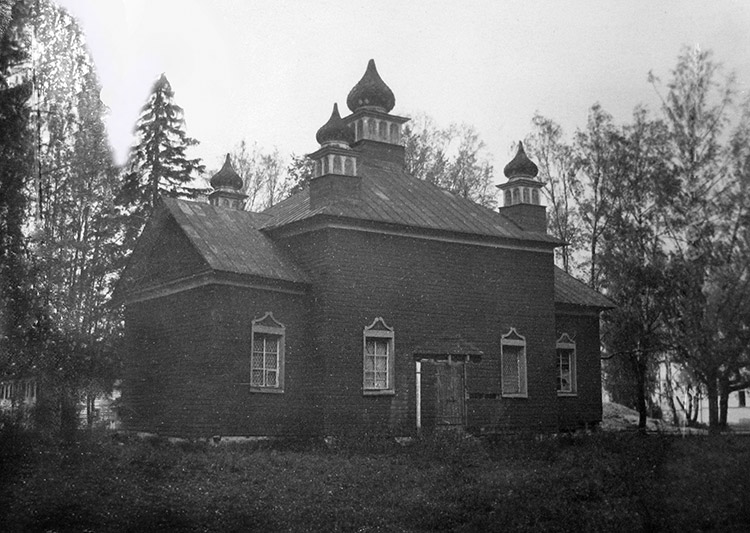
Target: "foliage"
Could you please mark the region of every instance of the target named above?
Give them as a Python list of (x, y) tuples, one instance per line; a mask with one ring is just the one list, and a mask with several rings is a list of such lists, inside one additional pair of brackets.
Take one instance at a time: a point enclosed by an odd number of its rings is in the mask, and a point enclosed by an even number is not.
[(3, 140), (0, 157), (3, 207), (2, 239), (3, 257), (0, 273), (3, 293), (0, 308), (3, 329), (2, 374), (15, 379), (32, 376), (39, 382), (40, 395), (34, 414), (48, 423), (46, 430), (76, 425), (75, 403), (88, 392), (107, 390), (117, 369), (115, 348), (120, 325), (119, 315), (106, 305), (121, 255), (118, 222), (113, 203), (117, 181), (103, 122), (105, 111), (92, 62), (77, 24), (65, 11), (46, 1), (15, 3), (10, 30), (3, 35), (2, 60), (3, 87), (0, 120), (6, 121), (0, 130), (11, 138)]
[[(634, 405), (639, 412), (641, 429), (645, 427), (648, 404), (654, 391), (659, 357), (668, 347), (665, 319), (673, 295), (674, 287), (668, 271), (668, 260), (664, 246), (666, 218), (665, 203), (671, 188), (667, 163), (666, 133), (664, 124), (657, 120), (651, 120), (645, 110), (640, 108), (635, 110), (632, 124), (610, 132), (613, 170), (601, 192), (608, 198), (606, 220), (601, 234), (599, 256), (600, 282), (619, 306), (607, 314), (604, 326), (604, 338), (610, 351), (622, 360), (619, 365), (629, 367), (625, 374), (633, 379), (635, 401)], [(619, 363), (611, 363), (610, 368), (617, 369)]]
[[(726, 424), (726, 405), (729, 392), (748, 386), (747, 374), (750, 370), (750, 356), (747, 345), (748, 309), (750, 290), (748, 283), (748, 239), (747, 224), (750, 206), (747, 141), (750, 137), (750, 116), (745, 108), (737, 109), (732, 77), (719, 81), (720, 69), (710, 52), (686, 48), (679, 58), (663, 100), (663, 110), (669, 133), (672, 171), (677, 184), (671, 196), (668, 229), (673, 260), (673, 276), (679, 283), (670, 324), (675, 351), (678, 358), (705, 387), (709, 401), (709, 420), (712, 428)], [(659, 80), (652, 76), (652, 81), (656, 87)]]
[(291, 185), (283, 159), (277, 148), (267, 153), (255, 143), (249, 148), (247, 144), (243, 139), (230, 155), (233, 168), (243, 180), (243, 187), (242, 192), (247, 195), (245, 210), (250, 211), (261, 211), (273, 205), (288, 196)]
[[(703, 387), (708, 394), (711, 427), (724, 426), (728, 393), (750, 385), (749, 333), (750, 329), (750, 239), (748, 231), (750, 216), (750, 102), (738, 107), (732, 76), (721, 80), (721, 70), (708, 51), (685, 49), (680, 55), (662, 97), (661, 118), (652, 118), (644, 108), (635, 108), (631, 122), (619, 126), (598, 103), (591, 108), (586, 126), (568, 143), (563, 138), (562, 131), (555, 121), (536, 115), (533, 134), (527, 140), (531, 156), (539, 162), (541, 176), (547, 185), (550, 232), (571, 244), (557, 258), (567, 270), (585, 267), (590, 287), (607, 292), (619, 308), (606, 314), (603, 332), (609, 360), (605, 365), (605, 384), (619, 399), (631, 399), (644, 421), (660, 367), (667, 369), (667, 391), (677, 387), (696, 393)], [(659, 80), (652, 73), (648, 78), (661, 96)], [(674, 395), (669, 393), (668, 402), (676, 414)], [(632, 395), (622, 389), (629, 383), (633, 388)]]
[(136, 143), (131, 149), (118, 202), (125, 207), (127, 219), (125, 241), (126, 247), (130, 249), (161, 194), (172, 197), (191, 196), (194, 192), (187, 186), (199, 172), (206, 170), (199, 158), (188, 158), (187, 153), (188, 148), (197, 144), (196, 140), (186, 136), (183, 111), (174, 101), (174, 93), (166, 75), (162, 74), (154, 84), (135, 127)]
[(577, 259), (584, 246), (580, 215), (577, 208), (577, 201), (582, 195), (581, 184), (577, 176), (573, 148), (564, 141), (562, 127), (552, 120), (537, 114), (532, 119), (533, 132), (523, 141), (539, 166), (539, 179), (546, 184), (542, 190), (547, 200), (547, 220), (549, 233), (569, 244), (555, 250), (556, 260), (566, 272), (572, 273), (576, 270)]
[(607, 226), (611, 198), (606, 192), (617, 171), (615, 151), (617, 131), (611, 115), (598, 104), (594, 104), (589, 112), (586, 129), (576, 132), (574, 144), (574, 153), (576, 170), (581, 186), (581, 194), (578, 201), (583, 237), (586, 244), (587, 254), (583, 265), (588, 267), (588, 280), (591, 287), (598, 290), (602, 286), (601, 269), (599, 262), (600, 245)]
[(32, 146), (28, 128), (29, 114), (27, 103), (31, 95), (31, 85), (29, 81), (15, 75), (16, 71), (27, 59), (24, 30), (27, 19), (27, 11), (24, 3), (4, 0), (0, 2), (0, 103), (0, 375), (27, 370), (19, 355), (27, 350), (27, 333), (34, 320), (35, 310), (32, 271), (28, 258), (23, 228), (28, 197), (24, 185), (31, 172), (32, 164)]
[(309, 184), (309, 180), (314, 176), (314, 161), (305, 155), (300, 155), (292, 154), (291, 158), (291, 162), (287, 168), (287, 173), (289, 185), (289, 196), (302, 191)]
[(532, 440), (507, 438), (491, 442), (469, 438), (424, 440), (405, 447), (396, 445), (372, 451), (298, 444), (290, 449), (282, 444), (209, 446), (204, 443), (171, 444), (159, 438), (145, 441), (95, 439), (67, 447), (28, 441), (21, 450), (0, 446), (0, 453), (15, 460), (0, 462), (16, 469), (6, 475), (0, 501), (5, 511), (5, 526), (12, 530), (161, 530), (450, 531), (510, 530), (515, 531), (628, 531), (741, 530), (750, 526), (750, 514), (741, 499), (750, 487), (750, 449), (746, 440), (729, 438), (688, 438), (618, 434), (601, 434)]
[(439, 129), (429, 117), (420, 113), (404, 126), (403, 134), (407, 171), (416, 177), (434, 184), (462, 197), (467, 198), (487, 207), (495, 207), (495, 193), (493, 181), (493, 168), (487, 157), (483, 153), (485, 145), (474, 128), (466, 124), (452, 124), (447, 128)]

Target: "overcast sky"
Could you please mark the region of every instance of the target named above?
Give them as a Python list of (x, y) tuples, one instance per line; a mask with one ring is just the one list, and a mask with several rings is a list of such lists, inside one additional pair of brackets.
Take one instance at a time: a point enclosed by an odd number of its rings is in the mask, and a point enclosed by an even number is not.
[(646, 79), (650, 70), (666, 81), (683, 45), (711, 49), (727, 73), (735, 71), (739, 88), (746, 96), (750, 82), (750, 2), (744, 0), (706, 1), (454, 1), (384, 0), (363, 3), (350, 0), (269, 1), (243, 0), (58, 0), (82, 23), (103, 87), (103, 99), (110, 109), (109, 132), (119, 163), (125, 159), (138, 113), (157, 77), (164, 71), (173, 86), (176, 103), (184, 108), (188, 134), (201, 142), (193, 154), (202, 157), (209, 168), (219, 168), (225, 154), (243, 139), (269, 149), (276, 147), (284, 154), (313, 152), (317, 147), (315, 132), (328, 118), (334, 101), (344, 112), (347, 93), (363, 74), (368, 59), (374, 58), (380, 74), (396, 95), (395, 114), (429, 113), (442, 127), (457, 121), (476, 126), (496, 166), (502, 168), (509, 158), (511, 144), (529, 134), (532, 116), (537, 111), (560, 122), (569, 135), (585, 124), (588, 108), (597, 101), (619, 121), (626, 121), (639, 102), (657, 110), (658, 96)]

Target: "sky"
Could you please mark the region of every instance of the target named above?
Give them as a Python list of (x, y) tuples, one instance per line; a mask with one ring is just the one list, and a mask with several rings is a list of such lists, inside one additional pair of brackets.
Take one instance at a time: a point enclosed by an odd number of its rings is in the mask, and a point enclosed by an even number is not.
[(498, 169), (511, 159), (514, 143), (530, 134), (532, 117), (538, 112), (560, 123), (568, 136), (585, 126), (588, 110), (597, 101), (619, 122), (626, 122), (639, 103), (658, 113), (659, 93), (647, 80), (650, 70), (666, 83), (684, 45), (712, 50), (725, 75), (735, 72), (738, 92), (747, 97), (750, 86), (750, 3), (745, 0), (701, 1), (614, 1), (386, 0), (363, 2), (348, 0), (57, 0), (81, 23), (102, 84), (102, 98), (109, 108), (108, 129), (117, 160), (122, 164), (133, 141), (133, 127), (155, 81), (163, 71), (171, 82), (177, 104), (184, 108), (187, 134), (201, 142), (191, 154), (202, 158), (209, 169), (219, 169), (225, 155), (243, 140), (267, 150), (277, 148), (283, 154), (301, 154), (316, 151), (315, 132), (328, 120), (334, 101), (345, 113), (347, 93), (363, 75), (368, 59), (374, 58), (380, 75), (396, 95), (396, 105), (392, 113), (405, 116), (426, 113), (441, 127), (453, 122), (474, 125), (486, 145), (486, 152)]

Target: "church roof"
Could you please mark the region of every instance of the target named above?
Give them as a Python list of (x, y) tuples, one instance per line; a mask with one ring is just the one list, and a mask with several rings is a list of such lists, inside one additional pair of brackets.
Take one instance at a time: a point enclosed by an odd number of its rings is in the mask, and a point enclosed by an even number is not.
[(308, 281), (306, 274), (287, 258), (282, 249), (258, 229), (266, 222), (266, 217), (261, 214), (226, 208), (216, 207), (208, 204), (169, 198), (163, 198), (164, 205), (210, 268), (215, 271), (251, 275), (271, 279), (303, 283)]
[[(177, 224), (210, 270), (224, 273), (246, 275), (267, 279), (305, 284), (310, 282), (305, 272), (297, 266), (284, 250), (263, 232), (262, 228), (269, 226), (276, 219), (271, 215), (218, 207), (203, 203), (169, 198), (162, 198), (164, 209)], [(555, 266), (555, 303), (601, 309), (615, 308), (615, 304), (606, 297)], [(308, 196), (304, 192), (296, 195), (297, 200), (284, 202), (286, 206), (283, 212), (295, 218), (295, 208)], [(514, 234), (520, 231), (501, 218), (495, 229), (498, 234), (507, 231)], [(479, 217), (471, 216), (477, 213), (468, 213), (467, 224), (479, 224)], [(119, 292), (128, 292), (135, 287), (122, 287)], [(462, 349), (464, 353), (474, 354), (474, 351)], [(414, 217), (424, 216), (415, 212)], [(377, 194), (378, 189), (373, 189), (373, 194)], [(454, 206), (464, 205), (461, 201)], [(453, 353), (440, 348), (446, 353)]]
[(241, 190), (243, 186), (243, 180), (236, 172), (232, 166), (230, 154), (227, 154), (225, 161), (222, 167), (210, 180), (211, 186), (215, 189), (224, 188), (228, 188), (237, 190)]
[(316, 139), (321, 145), (327, 142), (343, 142), (349, 144), (353, 143), (355, 136), (353, 130), (347, 126), (340, 116), (337, 104), (335, 102), (332, 113), (329, 119), (316, 133)]
[(538, 167), (534, 162), (530, 160), (525, 152), (522, 142), (519, 142), (516, 155), (504, 168), (504, 175), (510, 179), (521, 177), (526, 177), (533, 178), (537, 176), (538, 172)]
[(352, 112), (356, 112), (359, 108), (374, 108), (379, 109), (388, 114), (395, 105), (395, 98), (391, 89), (387, 86), (378, 73), (373, 59), (370, 59), (365, 72), (363, 76), (360, 80), (351, 90), (347, 98), (347, 105)]
[(581, 306), (602, 309), (610, 309), (616, 306), (609, 298), (594, 290), (576, 278), (567, 273), (561, 269), (555, 266), (555, 302), (557, 303)]
[(563, 244), (558, 239), (545, 233), (524, 231), (512, 221), (494, 210), (486, 208), (427, 182), (412, 177), (399, 164), (368, 157), (360, 157), (358, 167), (358, 175), (361, 180), (361, 186), (358, 198), (313, 208), (310, 203), (309, 188), (264, 211), (268, 218), (263, 228), (271, 229), (302, 221), (313, 217), (326, 215), (361, 221), (386, 223), (428, 230), (442, 231), (502, 239), (532, 241), (554, 245)]

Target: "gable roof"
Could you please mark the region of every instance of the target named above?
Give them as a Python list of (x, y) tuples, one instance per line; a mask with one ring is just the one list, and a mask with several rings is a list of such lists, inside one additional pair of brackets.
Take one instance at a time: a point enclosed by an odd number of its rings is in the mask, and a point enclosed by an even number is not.
[(282, 248), (258, 230), (267, 220), (266, 215), (233, 209), (217, 207), (204, 203), (166, 198), (162, 200), (166, 208), (184, 232), (190, 241), (212, 270), (307, 284), (308, 279), (305, 273), (287, 258)]
[(215, 279), (215, 275), (244, 275), (268, 280), (304, 284), (308, 282), (307, 275), (288, 258), (282, 248), (257, 229), (266, 218), (260, 214), (213, 206), (205, 203), (161, 197), (161, 206), (155, 210), (145, 227), (128, 262), (117, 283), (113, 296), (113, 302), (123, 302), (130, 298), (150, 293), (158, 289), (201, 279), (203, 284)]
[(601, 309), (611, 309), (617, 306), (607, 297), (596, 291), (558, 267), (556, 265), (554, 269), (555, 279), (555, 303), (589, 307)]
[(361, 181), (361, 189), (358, 198), (312, 208), (310, 202), (309, 187), (263, 212), (268, 216), (263, 229), (274, 229), (322, 215), (326, 215), (364, 221), (388, 223), (415, 228), (444, 231), (504, 239), (531, 241), (553, 245), (561, 245), (562, 241), (544, 233), (525, 231), (498, 212), (484, 207), (410, 175), (399, 164), (368, 157), (362, 153), (358, 161), (358, 171)]

